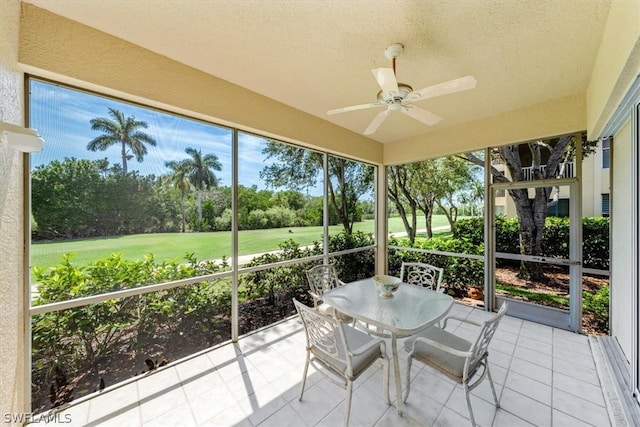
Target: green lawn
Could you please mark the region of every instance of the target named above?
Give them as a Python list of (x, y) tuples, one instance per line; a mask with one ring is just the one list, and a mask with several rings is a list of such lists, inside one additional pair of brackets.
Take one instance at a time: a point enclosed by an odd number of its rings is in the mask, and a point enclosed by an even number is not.
[[(74, 263), (81, 265), (106, 257), (113, 253), (121, 253), (127, 259), (140, 259), (144, 254), (153, 253), (157, 260), (169, 260), (187, 253), (195, 253), (197, 260), (215, 259), (231, 255), (231, 232), (207, 232), (203, 233), (167, 233), (145, 234), (45, 243), (34, 243), (31, 247), (32, 265), (42, 268), (58, 264), (62, 253), (76, 252)], [(305, 227), (240, 231), (239, 236), (239, 254), (244, 255), (269, 251), (278, 249), (278, 244), (284, 240), (291, 238), (301, 245), (305, 245), (322, 240), (322, 227)], [(354, 230), (373, 233), (374, 224), (372, 219), (354, 224)], [(397, 217), (389, 219), (389, 232), (404, 232), (401, 219)], [(433, 227), (447, 226), (448, 222), (444, 216), (433, 216)], [(342, 230), (342, 226), (331, 226), (330, 234), (338, 233)], [(422, 228), (424, 223), (423, 217), (418, 217), (418, 228)]]

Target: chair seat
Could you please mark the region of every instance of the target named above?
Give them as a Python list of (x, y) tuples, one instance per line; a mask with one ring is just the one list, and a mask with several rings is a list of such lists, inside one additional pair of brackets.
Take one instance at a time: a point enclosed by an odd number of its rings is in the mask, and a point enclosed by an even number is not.
[(417, 341), (414, 347), (413, 347), (416, 337), (424, 337), (445, 345), (454, 349), (465, 352), (469, 351), (472, 345), (471, 343), (461, 338), (438, 327), (434, 326), (415, 336), (405, 341), (404, 347), (407, 352), (411, 352), (412, 348), (414, 349), (413, 357), (430, 366), (457, 382), (462, 382), (466, 358), (453, 355), (450, 353), (437, 348), (425, 342)]
[[(356, 377), (376, 359), (380, 357), (380, 344), (382, 340), (378, 338), (374, 338), (352, 327), (345, 326), (344, 331), (346, 340), (351, 349), (361, 351), (361, 353), (352, 357), (352, 376)], [(345, 350), (339, 340), (338, 342), (338, 355), (334, 356), (328, 355), (321, 351), (312, 350), (316, 358), (320, 360), (326, 365), (344, 374), (346, 372), (347, 366), (345, 362), (346, 358)]]

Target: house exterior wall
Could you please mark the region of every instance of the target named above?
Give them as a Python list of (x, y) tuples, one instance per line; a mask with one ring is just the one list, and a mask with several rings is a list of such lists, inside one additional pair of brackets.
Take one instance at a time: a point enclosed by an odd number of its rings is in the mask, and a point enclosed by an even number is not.
[[(0, 423), (6, 423), (6, 414), (24, 414), (25, 394), (27, 389), (25, 385), (24, 340), (24, 294), (22, 286), (23, 280), (23, 238), (24, 234), (23, 209), (23, 155), (0, 144), (0, 294), (4, 303), (0, 312)], [(23, 75), (17, 64), (20, 4), (18, 0), (0, 0), (0, 80), (0, 120), (19, 125), (23, 124)]]
[(602, 213), (601, 205), (602, 199), (600, 192), (601, 188), (600, 184), (601, 180), (601, 150), (600, 148), (594, 153), (585, 159), (582, 164), (582, 177), (581, 181), (582, 189), (582, 213), (584, 217), (600, 216)]
[(598, 149), (583, 161), (582, 178), (583, 216), (588, 217), (603, 215), (603, 195), (610, 195), (610, 168), (603, 168), (603, 151), (600, 143)]

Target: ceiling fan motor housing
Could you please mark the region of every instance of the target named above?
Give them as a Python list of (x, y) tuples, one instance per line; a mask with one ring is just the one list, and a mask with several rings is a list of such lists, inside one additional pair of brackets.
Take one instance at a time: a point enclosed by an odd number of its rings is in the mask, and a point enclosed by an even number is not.
[(400, 105), (406, 96), (413, 91), (412, 87), (406, 84), (398, 82), (398, 92), (387, 92), (379, 91), (377, 95), (377, 99), (381, 102), (385, 103), (390, 107), (397, 104), (397, 107), (391, 109), (398, 109)]

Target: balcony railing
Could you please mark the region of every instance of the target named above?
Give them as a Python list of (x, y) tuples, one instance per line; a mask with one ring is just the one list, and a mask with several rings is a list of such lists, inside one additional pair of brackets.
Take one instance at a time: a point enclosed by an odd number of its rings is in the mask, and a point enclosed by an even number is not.
[[(575, 176), (575, 168), (573, 162), (565, 162), (560, 164), (558, 173), (556, 174), (555, 178), (559, 179), (562, 178), (569, 178)], [(524, 181), (530, 181), (534, 180), (533, 167), (524, 167), (523, 170), (523, 175)], [(540, 165), (540, 171), (543, 175), (546, 169), (546, 165)]]

